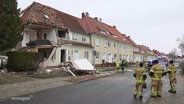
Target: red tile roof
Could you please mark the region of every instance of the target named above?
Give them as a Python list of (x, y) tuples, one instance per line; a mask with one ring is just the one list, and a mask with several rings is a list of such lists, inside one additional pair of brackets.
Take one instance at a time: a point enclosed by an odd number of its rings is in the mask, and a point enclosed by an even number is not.
[(147, 51), (151, 51), (149, 47), (142, 45), (138, 45), (142, 50), (146, 52)]
[(155, 54), (160, 55), (160, 52), (157, 50), (153, 49), (153, 51)]
[(137, 47), (137, 44), (129, 37), (131, 36), (127, 36), (128, 41), (135, 47)]
[(122, 38), (122, 41), (125, 43), (131, 44), (131, 41), (130, 43), (129, 38), (128, 40), (126, 34), (121, 34)]
[(117, 40), (124, 42), (127, 42), (122, 39), (123, 38), (121, 33), (117, 30), (115, 26), (111, 26), (107, 24), (102, 22), (101, 20), (96, 17), (95, 18), (89, 17), (89, 14), (87, 13), (82, 13), (82, 20), (84, 24), (85, 25), (83, 25), (87, 32), (89, 33), (93, 33), (103, 36)]

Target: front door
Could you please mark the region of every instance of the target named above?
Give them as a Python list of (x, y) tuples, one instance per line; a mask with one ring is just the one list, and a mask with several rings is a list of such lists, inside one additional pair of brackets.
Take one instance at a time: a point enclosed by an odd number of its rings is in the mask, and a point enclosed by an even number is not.
[(65, 63), (66, 61), (66, 51), (67, 50), (63, 49), (61, 51), (61, 63)]

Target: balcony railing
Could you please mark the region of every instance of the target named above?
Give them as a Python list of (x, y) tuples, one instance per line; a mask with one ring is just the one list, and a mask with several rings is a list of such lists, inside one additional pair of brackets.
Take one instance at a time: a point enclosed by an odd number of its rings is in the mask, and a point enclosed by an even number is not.
[(33, 47), (45, 45), (52, 45), (52, 43), (48, 40), (35, 40), (33, 41), (28, 42), (30, 43), (26, 43), (26, 46), (31, 47)]

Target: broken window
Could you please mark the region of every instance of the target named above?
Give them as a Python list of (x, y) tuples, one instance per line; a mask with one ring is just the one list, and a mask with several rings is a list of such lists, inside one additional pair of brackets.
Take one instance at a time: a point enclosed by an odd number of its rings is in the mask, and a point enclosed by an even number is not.
[(58, 30), (58, 36), (61, 38), (66, 38), (66, 31)]

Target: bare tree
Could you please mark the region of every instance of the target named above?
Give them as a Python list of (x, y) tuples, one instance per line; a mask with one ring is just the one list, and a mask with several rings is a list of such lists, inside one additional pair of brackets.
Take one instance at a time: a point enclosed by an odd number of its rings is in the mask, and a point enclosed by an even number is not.
[(173, 49), (172, 50), (168, 55), (169, 55), (169, 58), (174, 59), (175, 59), (178, 54), (177, 49), (175, 48)]
[(179, 44), (179, 46), (178, 46), (182, 54), (184, 53), (184, 34), (182, 37), (177, 39), (177, 41)]

